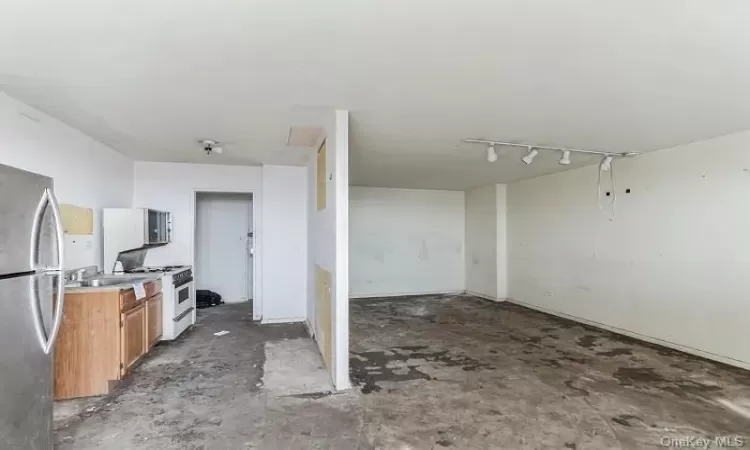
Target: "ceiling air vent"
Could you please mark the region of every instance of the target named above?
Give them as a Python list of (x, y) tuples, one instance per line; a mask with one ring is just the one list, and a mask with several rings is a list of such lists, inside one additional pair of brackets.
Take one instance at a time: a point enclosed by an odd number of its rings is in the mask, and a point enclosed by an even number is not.
[(323, 129), (320, 127), (290, 127), (287, 139), (287, 146), (314, 147), (319, 143), (323, 133)]

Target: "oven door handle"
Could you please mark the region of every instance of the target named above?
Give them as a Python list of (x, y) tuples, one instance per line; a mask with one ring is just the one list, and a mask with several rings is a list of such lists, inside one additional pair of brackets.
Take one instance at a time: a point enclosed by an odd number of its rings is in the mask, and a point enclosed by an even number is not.
[(175, 322), (176, 323), (180, 321), (194, 310), (194, 309), (192, 306), (184, 311), (176, 317), (172, 319), (174, 323)]

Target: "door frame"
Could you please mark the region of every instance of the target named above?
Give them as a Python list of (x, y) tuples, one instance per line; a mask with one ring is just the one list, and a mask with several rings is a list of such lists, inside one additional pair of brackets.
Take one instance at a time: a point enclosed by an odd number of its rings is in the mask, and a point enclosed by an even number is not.
[[(250, 194), (252, 206), (252, 221), (253, 243), (254, 254), (252, 260), (252, 287), (253, 321), (260, 321), (263, 316), (262, 312), (261, 281), (261, 264), (262, 246), (259, 238), (260, 232), (260, 195), (258, 190), (242, 190), (208, 189), (200, 188), (193, 190), (191, 206), (191, 234), (192, 238), (190, 251), (192, 268), (195, 267), (195, 251), (197, 236), (197, 198), (199, 193), (222, 194)], [(194, 282), (193, 293), (193, 298), (197, 298), (195, 291), (197, 289)], [(247, 287), (248, 279), (247, 275), (245, 282)]]

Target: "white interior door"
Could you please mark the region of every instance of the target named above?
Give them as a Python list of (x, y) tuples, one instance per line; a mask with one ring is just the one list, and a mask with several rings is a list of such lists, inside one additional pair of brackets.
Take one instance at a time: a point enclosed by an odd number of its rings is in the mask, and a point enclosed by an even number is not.
[(231, 303), (248, 301), (252, 296), (247, 294), (252, 290), (252, 265), (248, 264), (250, 244), (248, 234), (251, 229), (252, 197), (248, 194), (214, 193), (198, 193), (196, 199), (196, 289), (209, 289), (220, 294), (225, 302)]

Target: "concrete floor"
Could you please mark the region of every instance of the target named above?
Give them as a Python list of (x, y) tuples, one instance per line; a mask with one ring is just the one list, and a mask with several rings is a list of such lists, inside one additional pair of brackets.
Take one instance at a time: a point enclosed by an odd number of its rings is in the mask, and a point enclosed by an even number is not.
[[(558, 448), (581, 449), (664, 448), (662, 439), (725, 436), (750, 438), (750, 419), (741, 412), (750, 410), (750, 372), (734, 369), (516, 306), (509, 303), (495, 303), (471, 297), (423, 296), (408, 298), (351, 301), (351, 348), (352, 376), (362, 388), (363, 432), (368, 442), (379, 448), (535, 449)], [(736, 412), (718, 403), (723, 399), (732, 402)]]
[[(57, 449), (129, 448), (152, 449), (429, 449), (566, 448), (570, 449), (663, 448), (664, 439), (750, 436), (750, 372), (734, 369), (514, 306), (460, 296), (421, 296), (408, 298), (355, 300), (351, 301), (351, 374), (356, 389), (333, 395), (317, 349), (300, 325), (258, 325), (251, 322), (247, 305), (227, 305), (202, 311), (197, 326), (176, 343), (157, 347), (116, 392), (104, 398), (59, 403), (56, 409)], [(231, 334), (215, 338), (212, 333), (226, 329)]]
[[(158, 345), (117, 389), (106, 397), (57, 402), (55, 408), (56, 449), (181, 449), (258, 449), (357, 448), (358, 416), (356, 395), (352, 393), (330, 395), (331, 385), (315, 343), (309, 338), (303, 324), (265, 325), (253, 324), (250, 305), (246, 303), (220, 306), (199, 311), (198, 323), (175, 342), (167, 345)], [(224, 329), (229, 333), (219, 337), (213, 334)], [(336, 443), (335, 447), (327, 446), (328, 441)]]

